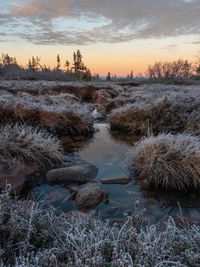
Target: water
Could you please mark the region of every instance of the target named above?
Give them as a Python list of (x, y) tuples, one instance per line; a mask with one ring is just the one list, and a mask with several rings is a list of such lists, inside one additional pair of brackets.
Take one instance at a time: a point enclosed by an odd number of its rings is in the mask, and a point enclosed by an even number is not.
[[(94, 209), (104, 218), (122, 218), (124, 213), (133, 211), (135, 202), (139, 201), (141, 208), (145, 207), (149, 214), (150, 222), (155, 223), (166, 219), (169, 215), (174, 216), (180, 216), (180, 206), (181, 208), (181, 213), (190, 220), (196, 223), (200, 223), (200, 196), (199, 191), (195, 194), (167, 192), (143, 190), (134, 180), (126, 185), (99, 185), (109, 193), (109, 204), (100, 204)], [(139, 138), (122, 136), (118, 134), (111, 135), (107, 124), (96, 124), (95, 126), (97, 130), (93, 138), (92, 138), (86, 142), (81, 141), (73, 142), (73, 146), (68, 146), (71, 149), (73, 147), (74, 153), (80, 155), (82, 159), (90, 162), (97, 166), (99, 170), (96, 180), (114, 178), (127, 177), (126, 160), (127, 154), (137, 140)], [(67, 197), (69, 195), (68, 190), (58, 186), (54, 187), (47, 185), (42, 186), (34, 189), (34, 193), (41, 198), (45, 199), (55, 206), (66, 212), (76, 208), (73, 202), (68, 200)]]

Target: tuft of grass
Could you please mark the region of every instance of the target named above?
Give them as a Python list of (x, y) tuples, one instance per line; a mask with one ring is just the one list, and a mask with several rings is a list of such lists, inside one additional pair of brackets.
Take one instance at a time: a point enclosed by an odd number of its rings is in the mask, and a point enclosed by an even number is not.
[(146, 138), (142, 141), (137, 143), (131, 152), (128, 158), (128, 166), (131, 173), (137, 175), (138, 178), (144, 180), (150, 185), (157, 187), (162, 187), (168, 189), (184, 190), (200, 188), (200, 138), (187, 134), (179, 134), (175, 135), (169, 134), (160, 134), (159, 136)]
[(62, 149), (58, 140), (56, 137), (54, 137), (45, 131), (38, 128), (34, 128), (30, 126), (23, 124), (18, 123), (16, 124), (8, 124), (4, 126), (0, 127), (0, 136), (1, 140), (0, 147), (0, 169), (6, 164), (11, 166), (16, 164), (17, 162), (30, 163), (36, 163), (40, 165), (48, 163), (59, 162), (62, 158)]
[(199, 102), (194, 99), (188, 98), (179, 98), (171, 99), (167, 97), (163, 97), (149, 104), (141, 103), (130, 104), (115, 110), (110, 114), (110, 122), (111, 130), (116, 130), (129, 133), (138, 135), (151, 133), (156, 134), (160, 132), (171, 132), (175, 133), (179, 132), (190, 131), (197, 133), (200, 132), (199, 124), (200, 116)]

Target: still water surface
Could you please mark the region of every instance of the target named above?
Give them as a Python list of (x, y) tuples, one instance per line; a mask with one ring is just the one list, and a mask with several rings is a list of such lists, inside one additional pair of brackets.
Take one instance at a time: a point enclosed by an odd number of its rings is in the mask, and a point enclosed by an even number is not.
[[(180, 205), (182, 214), (195, 223), (200, 223), (200, 193), (182, 193), (166, 192), (143, 190), (141, 188), (134, 180), (126, 185), (101, 185), (109, 194), (109, 204), (100, 204), (94, 209), (104, 218), (122, 218), (125, 212), (131, 212), (134, 208), (134, 202), (139, 201), (141, 207), (145, 207), (149, 214), (150, 222), (154, 223), (166, 219), (169, 215), (174, 216), (178, 216), (180, 213)], [(127, 177), (126, 160), (127, 154), (139, 138), (122, 136), (118, 134), (111, 135), (107, 124), (103, 123), (101, 124), (96, 124), (95, 126), (97, 130), (93, 138), (86, 142), (82, 142), (78, 141), (73, 144), (74, 153), (81, 156), (81, 158), (94, 164), (99, 168), (97, 179), (106, 179), (123, 177)], [(48, 201), (56, 207), (66, 212), (76, 208), (73, 202), (69, 201), (67, 197), (68, 193), (67, 189), (57, 186), (53, 187), (48, 185), (44, 185), (34, 189), (34, 194), (39, 197)]]

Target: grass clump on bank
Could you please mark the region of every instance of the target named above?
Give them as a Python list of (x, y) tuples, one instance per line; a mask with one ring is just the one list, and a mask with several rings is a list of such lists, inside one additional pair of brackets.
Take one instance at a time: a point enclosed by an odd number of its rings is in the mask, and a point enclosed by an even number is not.
[(18, 123), (16, 124), (8, 124), (4, 126), (0, 127), (0, 135), (1, 139), (0, 148), (0, 169), (4, 169), (6, 166), (10, 166), (14, 163), (20, 162), (28, 164), (36, 163), (39, 165), (61, 161), (62, 157), (62, 149), (57, 138), (54, 137), (45, 131), (38, 128), (34, 128), (30, 126), (23, 124)]
[(153, 134), (157, 134), (161, 132), (170, 132), (177, 133), (175, 132), (193, 131), (196, 133), (200, 133), (199, 122), (199, 102), (194, 99), (188, 98), (178, 98), (172, 99), (165, 97), (158, 100), (148, 104), (142, 103), (138, 103), (127, 105), (113, 111), (110, 116), (110, 122), (111, 130), (115, 130), (128, 133), (137, 135), (153, 133)]
[(90, 105), (82, 104), (75, 101), (66, 100), (61, 97), (55, 96), (33, 96), (29, 95), (17, 96), (2, 96), (0, 99), (0, 122), (3, 123), (6, 121), (12, 122), (16, 122), (21, 121), (31, 125), (37, 126), (41, 126), (53, 133), (61, 135), (86, 135), (93, 132), (93, 121), (91, 113), (91, 109)]
[(51, 206), (47, 206), (42, 203), (31, 201), (24, 201), (10, 198), (9, 194), (5, 191), (0, 196), (0, 233), (1, 237), (0, 242), (1, 249), (0, 260), (2, 267), (17, 267), (22, 266), (41, 267), (45, 266), (52, 267), (56, 266), (77, 267), (87, 267), (85, 266), (98, 267), (110, 266), (117, 267), (132, 267), (139, 266), (152, 267), (179, 266), (198, 267), (200, 259), (200, 227), (196, 226), (189, 226), (183, 221), (183, 227), (178, 228), (172, 218), (168, 219), (165, 230), (161, 231), (159, 226), (152, 225), (145, 228), (142, 227), (145, 216), (145, 211), (140, 211), (137, 206), (133, 215), (126, 218), (122, 226), (116, 225), (111, 226), (109, 222), (105, 222), (91, 215), (74, 212), (69, 214), (59, 214)]
[(137, 143), (130, 154), (128, 162), (130, 171), (140, 179), (145, 181), (147, 184), (168, 189), (184, 190), (191, 189), (200, 189), (200, 141), (199, 137), (195, 137), (187, 134), (180, 134), (176, 135), (168, 134), (160, 134), (159, 136), (146, 138), (142, 141)]

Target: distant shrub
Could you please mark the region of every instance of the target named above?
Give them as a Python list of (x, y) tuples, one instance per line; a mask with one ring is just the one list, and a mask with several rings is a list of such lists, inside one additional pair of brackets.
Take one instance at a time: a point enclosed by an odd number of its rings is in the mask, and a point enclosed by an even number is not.
[(183, 60), (179, 59), (179, 60), (171, 62), (156, 62), (154, 65), (150, 65), (147, 70), (147, 75), (150, 79), (151, 81), (156, 82), (163, 82), (170, 83), (183, 82), (191, 77), (192, 77), (192, 64), (186, 60)]
[(129, 162), (129, 170), (133, 173), (138, 176), (138, 179), (142, 179), (150, 185), (157, 187), (161, 187), (169, 189), (185, 190), (188, 189), (200, 189), (200, 138), (185, 134), (171, 135), (173, 134), (161, 134), (155, 137), (149, 137), (140, 142), (139, 141), (130, 153)]

